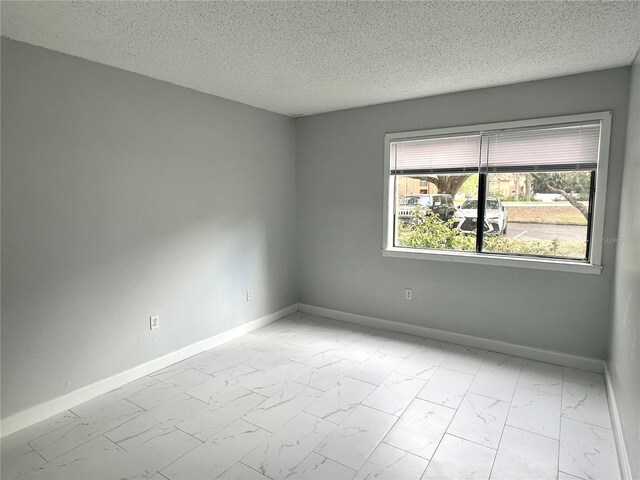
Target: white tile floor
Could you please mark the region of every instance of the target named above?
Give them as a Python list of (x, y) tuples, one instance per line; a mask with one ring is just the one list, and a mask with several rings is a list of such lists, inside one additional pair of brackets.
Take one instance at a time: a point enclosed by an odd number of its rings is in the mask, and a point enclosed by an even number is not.
[(402, 334), (381, 331), (298, 313), (227, 344), (195, 356), (12, 435), (2, 440), (2, 478), (74, 479), (359, 479), (555, 479), (559, 478), (614, 479), (619, 476), (602, 375)]

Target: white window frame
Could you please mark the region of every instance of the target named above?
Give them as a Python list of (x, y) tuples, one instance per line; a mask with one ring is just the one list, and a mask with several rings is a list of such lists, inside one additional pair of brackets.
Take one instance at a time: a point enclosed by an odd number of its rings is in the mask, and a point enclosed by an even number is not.
[[(393, 133), (386, 134), (384, 138), (384, 202), (382, 255), (387, 257), (469, 263), (487, 265), (526, 268), (595, 274), (601, 274), (601, 263), (604, 229), (604, 220), (611, 126), (611, 111), (541, 118), (455, 127)], [(394, 211), (395, 187), (390, 180), (390, 146), (393, 141), (412, 140), (428, 137), (505, 129), (550, 126), (560, 124), (589, 122), (590, 121), (601, 121), (599, 152), (594, 201), (592, 211), (589, 261), (536, 257), (528, 257), (504, 255), (495, 255), (488, 253), (428, 250), (394, 247)]]

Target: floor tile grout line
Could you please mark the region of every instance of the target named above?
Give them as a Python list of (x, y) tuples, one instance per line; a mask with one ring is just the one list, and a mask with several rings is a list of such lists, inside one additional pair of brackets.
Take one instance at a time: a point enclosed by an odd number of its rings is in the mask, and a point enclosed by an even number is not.
[(41, 454), (30, 445), (27, 443), (26, 443), (31, 449), (34, 452), (41, 458), (44, 460), (45, 464), (49, 463)]
[[(367, 405), (363, 405), (360, 402), (359, 406), (370, 408), (384, 414), (389, 415), (394, 417), (395, 419), (393, 423), (390, 427), (385, 433), (381, 440), (378, 442), (360, 468), (356, 469), (343, 464), (332, 458), (325, 455), (323, 455), (316, 451), (316, 448), (323, 442), (321, 442), (315, 447), (313, 451), (318, 454), (330, 459), (333, 461), (353, 470), (356, 470), (356, 475), (367, 462), (371, 456), (384, 440), (388, 434), (394, 427), (400, 419), (400, 416), (396, 416)], [(357, 407), (338, 425), (338, 426), (342, 424), (348, 418), (354, 413)]]
[[(80, 447), (93, 440), (102, 436), (109, 431), (114, 429), (105, 430), (99, 429), (97, 435), (84, 441), (70, 449), (57, 455), (46, 462), (48, 463)], [(32, 449), (42, 457), (46, 459), (30, 442), (34, 441), (43, 436), (56, 431), (56, 429), (51, 432), (42, 435), (33, 440), (26, 442)], [(126, 423), (132, 420), (146, 412), (143, 409), (142, 412), (137, 412), (138, 414), (133, 417), (122, 424)], [(70, 423), (82, 418), (78, 417), (80, 418), (74, 420)]]
[[(250, 421), (245, 419), (246, 415), (251, 412), (247, 412), (247, 414), (245, 414), (241, 417), (238, 418), (232, 422), (230, 423), (233, 423), (239, 420), (241, 420), (261, 430), (263, 430), (270, 434), (272, 436), (279, 432), (283, 427), (297, 416), (297, 414), (275, 430), (271, 431)], [(261, 444), (263, 443), (265, 442), (261, 442)]]
[[(268, 432), (271, 436), (271, 437), (277, 433), (285, 427), (289, 423), (302, 413), (304, 413), (315, 418), (332, 424), (333, 428), (331, 432), (325, 435), (323, 439), (317, 443), (317, 445), (297, 464), (290, 470), (297, 468), (311, 453), (315, 453), (318, 455), (335, 462), (349, 469), (354, 470), (353, 468), (344, 465), (337, 461), (319, 453), (316, 450), (321, 443), (332, 434), (331, 433), (340, 425), (321, 418), (304, 410), (303, 410), (297, 414), (289, 420), (277, 430), (271, 432), (241, 417), (241, 419), (248, 423)], [(249, 454), (247, 454), (238, 461), (238, 463), (242, 463), (246, 466), (256, 471), (256, 470), (251, 467), (243, 463), (242, 460)], [(259, 446), (263, 444), (268, 441), (268, 439), (258, 445)], [(258, 472), (265, 476), (269, 478), (265, 473)], [(380, 413), (386, 413), (385, 411)], [(352, 414), (350, 413), (348, 416)]]
[[(333, 428), (328, 434), (324, 435), (323, 439), (319, 441), (307, 455), (297, 464), (292, 468), (295, 469), (301, 463), (312, 453), (316, 453), (315, 450), (322, 442), (328, 438), (331, 434), (339, 425), (302, 410), (302, 411), (297, 413), (294, 417), (290, 419), (276, 431), (270, 432), (267, 430), (246, 420), (245, 421), (250, 424), (262, 429), (270, 433), (272, 438), (276, 433), (281, 431), (287, 424), (291, 422), (299, 415), (303, 413), (315, 418), (332, 424)], [(247, 454), (238, 461), (239, 462), (255, 471), (258, 471), (252, 467), (242, 462), (249, 454)], [(267, 439), (256, 447), (257, 448), (261, 445), (267, 442), (270, 439)], [(265, 473), (257, 472), (269, 478)]]
[(177, 427), (174, 426), (175, 429), (181, 431), (186, 434), (190, 436), (200, 443), (198, 444), (197, 444), (192, 448), (185, 452), (173, 461), (160, 470), (156, 471), (161, 474), (163, 477), (167, 478), (163, 473), (162, 475), (162, 470), (165, 470), (192, 452), (206, 443), (187, 433)]
[(559, 469), (558, 473), (563, 473), (566, 475), (570, 475), (568, 476), (574, 477), (581, 480), (590, 480), (590, 479), (577, 475), (571, 474), (567, 472), (560, 470)]
[[(395, 449), (400, 450), (408, 455), (414, 456), (418, 458), (427, 462), (427, 464), (421, 474), (419, 478), (421, 479), (424, 475), (428, 467), (431, 462), (431, 459), (428, 459), (422, 456), (404, 449), (400, 447), (384, 442), (384, 438), (376, 447), (370, 456), (367, 460), (374, 454), (376, 449), (380, 447), (380, 445), (385, 445)], [(366, 461), (363, 466), (366, 465)]]
[(429, 463), (425, 469), (425, 472), (422, 473), (424, 474), (429, 467), (433, 459), (437, 453), (439, 448), (449, 429), (458, 411), (456, 407), (456, 412), (452, 415), (442, 435), (439, 440), (437, 445), (433, 451), (433, 453), (429, 459), (428, 458)]
[[(62, 456), (69, 453), (86, 444), (92, 441), (101, 436), (104, 436), (104, 432), (102, 432), (97, 435), (79, 444), (74, 446), (74, 447), (69, 450), (63, 452), (48, 460), (44, 459), (49, 463), (52, 462)], [(38, 452), (36, 448), (29, 444), (33, 449), (37, 453), (41, 456), (43, 455), (39, 452)]]
[[(150, 385), (140, 390), (135, 392), (113, 401), (101, 407), (94, 410), (87, 412), (83, 417), (72, 410), (75, 408), (77, 408), (93, 400), (96, 400), (103, 396), (116, 391), (127, 386), (128, 384), (123, 386), (105, 393), (99, 396), (77, 405), (73, 406), (68, 410), (79, 418), (84, 418), (91, 415), (100, 410), (107, 408), (120, 401), (125, 400), (135, 405), (139, 408), (143, 408), (128, 399), (130, 397), (138, 394), (146, 390), (156, 384)], [(144, 376), (139, 379), (133, 382), (143, 379), (141, 378), (148, 378), (152, 379), (156, 381), (157, 384), (161, 382), (149, 376)]]
[(117, 443), (115, 442), (105, 435), (106, 431), (105, 433), (102, 433), (99, 437), (95, 437), (93, 440), (96, 438), (103, 437), (109, 442), (113, 444), (116, 448), (122, 449), (125, 453), (129, 453), (129, 450), (121, 446)]
[(504, 434), (504, 431), (507, 425), (507, 421), (509, 416), (515, 395), (515, 389), (516, 389), (522, 374), (522, 367), (518, 373), (518, 379), (517, 379), (513, 389), (513, 393), (511, 398), (503, 426), (499, 440), (496, 447), (496, 454), (493, 459), (492, 466), (490, 471), (489, 478), (490, 479), (493, 472), (500, 448)]
[(383, 439), (377, 446), (376, 448), (383, 444), (394, 449), (400, 450), (401, 451), (411, 456), (413, 456), (425, 461), (430, 462), (430, 459), (423, 456), (417, 453), (409, 451), (404, 448), (392, 444), (387, 442)]
[(357, 378), (351, 377), (348, 374), (344, 377), (351, 378), (349, 379), (360, 381), (376, 387), (378, 387), (381, 385)]
[[(73, 411), (73, 408), (76, 408), (82, 405), (83, 404), (78, 404), (80, 405), (75, 405), (71, 408), (67, 409), (66, 412), (70, 412), (72, 414), (77, 418), (82, 418), (80, 415)], [(106, 392), (109, 393), (111, 392)], [(100, 397), (95, 397), (98, 398)], [(87, 402), (82, 402), (85, 403)], [(92, 413), (94, 412), (89, 412)], [(91, 401), (90, 399), (89, 401)]]
[[(384, 412), (368, 405), (363, 405), (361, 402), (360, 405), (376, 410), (382, 413), (396, 417), (396, 418), (393, 424), (387, 431), (380, 441), (376, 445), (373, 449), (370, 454), (360, 468), (355, 472), (359, 472), (361, 469), (369, 460), (378, 447), (383, 443), (385, 444), (404, 451), (407, 453), (413, 453), (398, 447), (394, 447), (393, 445), (388, 444), (384, 442), (385, 439), (389, 433), (396, 425), (399, 421), (402, 415), (417, 398), (417, 394), (413, 398), (409, 403), (409, 404), (403, 411), (399, 416), (396, 416), (387, 412)], [(418, 455), (417, 456), (421, 458), (425, 458)], [(451, 416), (453, 420), (453, 417), (455, 414)], [(428, 466), (424, 468), (426, 472), (426, 469)], [(431, 459), (425, 459), (429, 461)], [(443, 408), (448, 408), (447, 406)], [(428, 402), (431, 403), (433, 402)], [(443, 436), (444, 438), (444, 433)]]
[(610, 427), (605, 427), (589, 422), (569, 417), (562, 414), (561, 415), (561, 420), (564, 419), (591, 426), (591, 427), (602, 428), (600, 429), (607, 430), (613, 432), (613, 429)]
[[(365, 406), (373, 409), (373, 407), (369, 407), (360, 403), (358, 403), (358, 405), (348, 412), (347, 416), (339, 423), (336, 423), (325, 418), (319, 417), (316, 415), (305, 410), (307, 407), (300, 412), (312, 416), (317, 419), (320, 420), (328, 422), (334, 425), (334, 429), (332, 431), (344, 422), (358, 407), (359, 406)], [(377, 410), (382, 413), (387, 413), (385, 412), (384, 412)], [(330, 434), (326, 435), (329, 436)]]
[(148, 410), (137, 404), (133, 401), (131, 399), (130, 401), (128, 397), (122, 400), (126, 401), (139, 408), (145, 412), (150, 410), (152, 409), (148, 409)]
[(494, 400), (500, 402), (506, 403), (510, 403), (510, 401), (497, 398), (486, 394), (474, 392), (470, 390), (466, 391), (465, 398), (467, 394), (471, 394)]
[(207, 440), (201, 440), (188, 432), (187, 432), (176, 425), (172, 425), (173, 428), (181, 432), (182, 432), (196, 440), (202, 444), (206, 443)]
[[(402, 415), (407, 410), (408, 406), (403, 410), (401, 414), (397, 415), (393, 413), (390, 413), (386, 411), (384, 411), (376, 407), (360, 402), (359, 405), (360, 406), (372, 409), (372, 410), (376, 410), (377, 412), (392, 416), (396, 418), (397, 419), (399, 419)], [(366, 398), (362, 400), (365, 402)], [(412, 403), (410, 401), (409, 405)]]
[(354, 471), (354, 475), (357, 474), (357, 473), (360, 469), (357, 470), (342, 463), (316, 451), (315, 447), (299, 464), (295, 467), (293, 468), (297, 468), (309, 455), (314, 454), (315, 454), (322, 457), (327, 460), (329, 460), (350, 470)]
[[(356, 469), (352, 467), (346, 465), (335, 459), (330, 457), (325, 454), (319, 453), (316, 449), (322, 442), (316, 446), (312, 452), (324, 457), (334, 462), (339, 464), (356, 472), (356, 475), (368, 461), (371, 456), (379, 446), (383, 443), (384, 437), (374, 448), (371, 453), (364, 462), (360, 468)], [(393, 426), (388, 430), (390, 431)], [(395, 424), (397, 421), (393, 423)], [(386, 438), (386, 433), (385, 436)]]
[(266, 474), (266, 473), (259, 472), (259, 471), (249, 465), (248, 465), (242, 461), (248, 454), (237, 462), (235, 463), (237, 464), (232, 465), (227, 471), (229, 470), (239, 463), (261, 475), (267, 478), (272, 479), (274, 478), (267, 475)]
[[(25, 444), (32, 448), (38, 455), (42, 456), (31, 444), (30, 442), (34, 441), (45, 435), (49, 434), (59, 429), (64, 427), (77, 420), (81, 418), (76, 414), (75, 413), (70, 411), (71, 410), (65, 410), (73, 414), (75, 418), (71, 419), (70, 420), (70, 421), (63, 424), (36, 437), (24, 441), (24, 445)], [(8, 449), (5, 453), (4, 451), (5, 454), (19, 447), (21, 445), (19, 445), (9, 450)], [(10, 438), (11, 436), (12, 435), (8, 436), (4, 439), (0, 440), (0, 444), (2, 441), (6, 441), (6, 438)], [(42, 421), (46, 421), (48, 419), (46, 419)], [(61, 412), (61, 414), (63, 413), (65, 412)], [(37, 425), (36, 423), (34, 426)]]
[(521, 388), (532, 391), (545, 394), (551, 396), (561, 396), (561, 394), (553, 393), (548, 392), (548, 391), (537, 389), (527, 386), (516, 384), (516, 389)]
[[(465, 438), (457, 434), (453, 434), (449, 432), (445, 432), (444, 436), (443, 437), (447, 435), (457, 438), (466, 442), (472, 443), (475, 445), (492, 450), (493, 452), (497, 453), (497, 447), (495, 448), (489, 446), (484, 444), (479, 443), (476, 441)], [(435, 457), (435, 452), (434, 455)]]
[[(432, 460), (436, 454), (444, 438), (448, 433), (448, 431), (457, 413), (459, 408), (469, 392), (471, 386), (477, 375), (475, 373), (473, 380), (469, 384), (464, 394), (462, 399), (456, 408), (448, 407), (439, 404), (435, 404), (435, 402), (431, 402), (427, 400), (421, 399), (421, 400), (437, 405), (455, 410), (455, 412), (452, 416), (444, 431), (443, 435), (442, 435), (438, 444), (434, 450), (432, 457), (428, 460), (430, 464)], [(429, 467), (428, 464), (423, 475)], [(450, 370), (459, 373), (458, 371), (449, 369)], [(441, 364), (437, 367), (440, 368)], [(462, 437), (457, 437), (460, 438)], [(465, 440), (467, 439), (462, 439)]]
[(509, 426), (511, 428), (535, 435), (551, 440), (558, 442), (560, 441), (559, 438), (556, 438), (533, 431), (527, 429), (522, 427), (516, 426), (506, 423), (505, 426)]

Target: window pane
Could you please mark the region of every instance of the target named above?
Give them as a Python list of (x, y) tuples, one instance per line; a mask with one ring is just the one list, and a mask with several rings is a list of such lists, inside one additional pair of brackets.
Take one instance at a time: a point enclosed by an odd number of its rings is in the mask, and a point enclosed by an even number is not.
[(395, 208), (394, 215), (395, 237), (395, 246), (406, 248), (469, 251), (475, 251), (476, 247), (475, 230), (465, 234), (456, 226), (460, 223), (457, 207), (478, 196), (478, 175), (459, 174), (449, 175), (413, 176), (399, 175), (391, 177), (395, 187)]
[(483, 241), (483, 252), (503, 253), (583, 259), (587, 258), (588, 221), (589, 203), (593, 197), (590, 171), (550, 172), (548, 173), (533, 172), (517, 173), (490, 173), (487, 177), (487, 205), (485, 217), (485, 235)]

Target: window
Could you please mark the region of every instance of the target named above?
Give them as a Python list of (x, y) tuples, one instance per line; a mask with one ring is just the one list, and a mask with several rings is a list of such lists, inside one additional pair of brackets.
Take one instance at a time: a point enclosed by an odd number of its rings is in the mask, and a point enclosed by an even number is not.
[(597, 273), (600, 264), (610, 122), (610, 112), (385, 135), (385, 225), (383, 253), (388, 256), (437, 259)]

